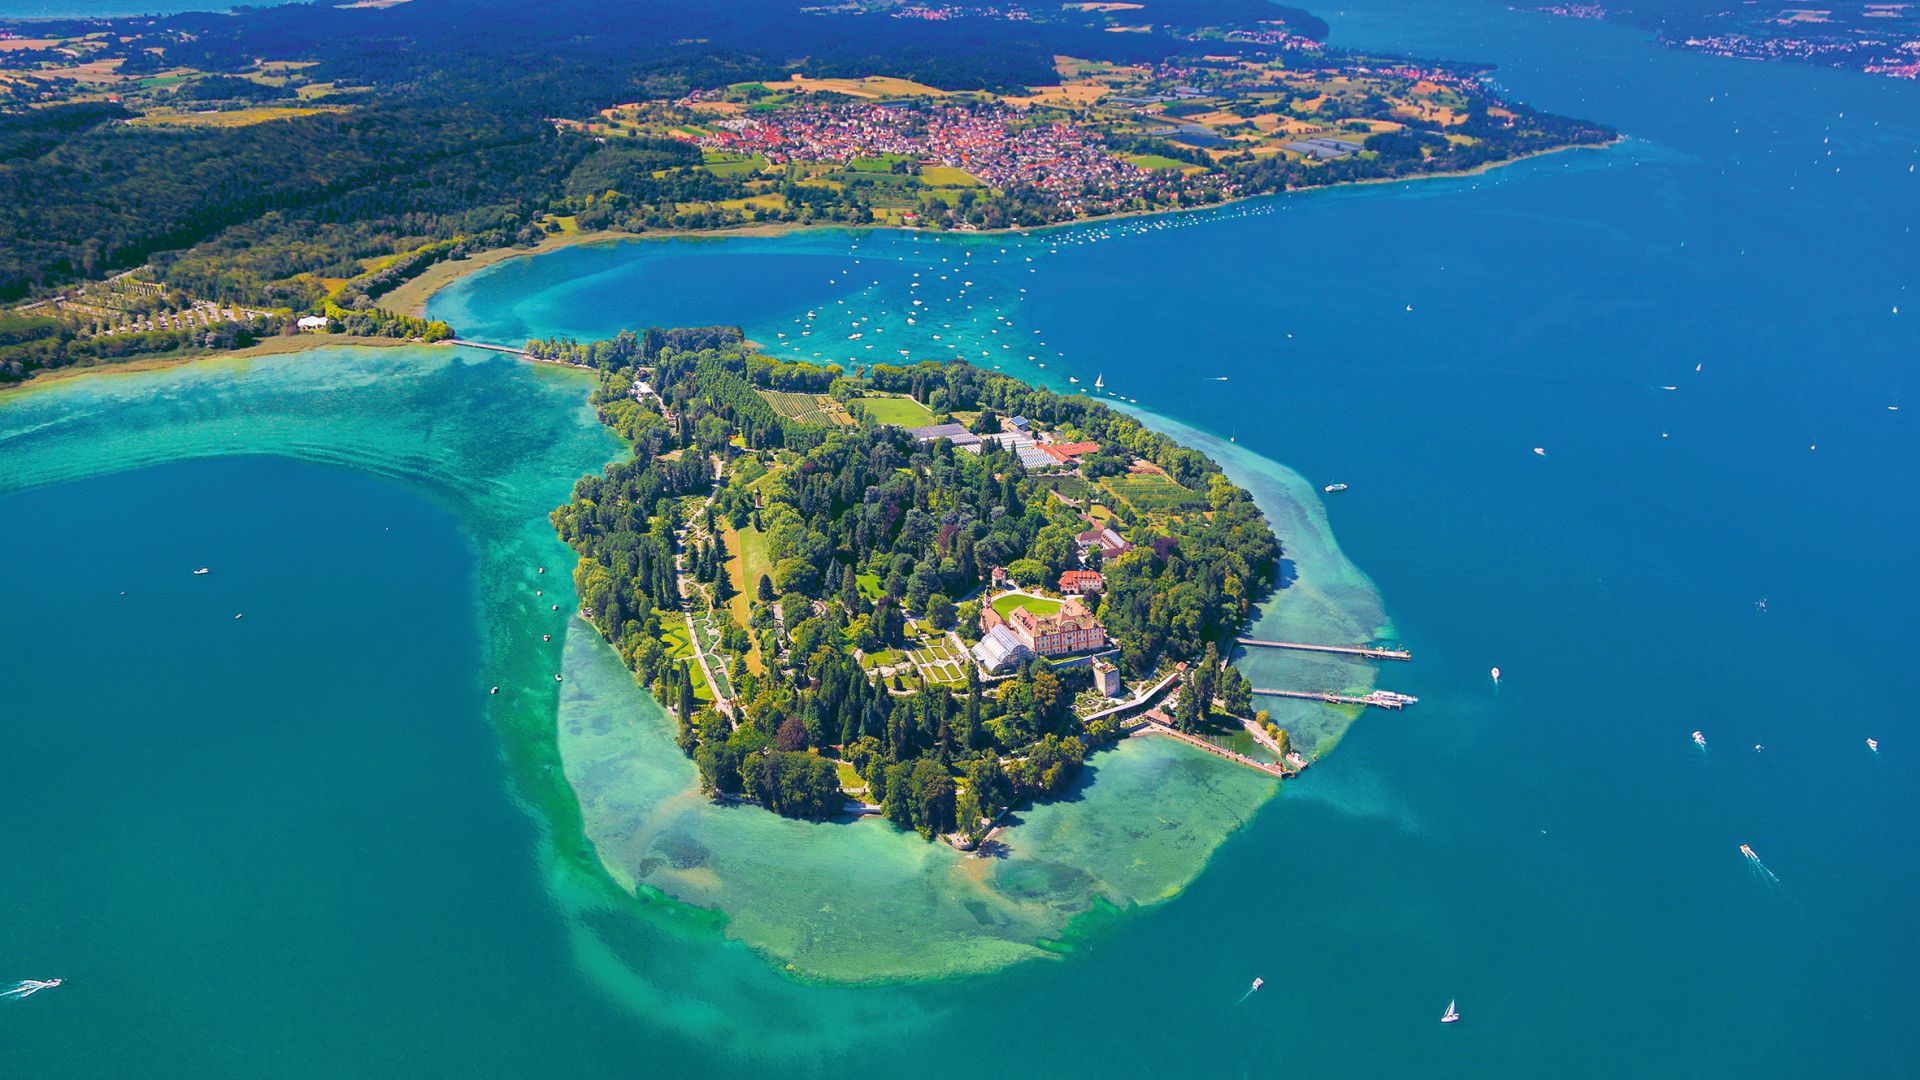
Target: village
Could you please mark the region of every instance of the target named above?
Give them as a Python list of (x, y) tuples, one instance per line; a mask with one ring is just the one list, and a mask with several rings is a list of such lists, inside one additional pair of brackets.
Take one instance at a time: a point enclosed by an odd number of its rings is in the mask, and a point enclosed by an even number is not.
[(696, 139), (703, 150), (761, 156), (770, 164), (831, 162), (843, 165), (898, 156), (918, 165), (959, 169), (986, 186), (1002, 189), (1025, 187), (1048, 193), (1073, 212), (1098, 212), (1132, 198), (1153, 196), (1167, 179), (1113, 155), (1095, 134), (1067, 123), (1039, 119), (1031, 109), (996, 103), (952, 104), (903, 99), (894, 102), (827, 105), (731, 116), (713, 123), (714, 131)]

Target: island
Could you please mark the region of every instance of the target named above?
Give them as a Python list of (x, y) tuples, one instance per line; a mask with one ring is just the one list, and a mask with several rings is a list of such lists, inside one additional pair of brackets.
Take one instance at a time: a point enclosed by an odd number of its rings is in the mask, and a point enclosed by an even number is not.
[(703, 790), (809, 820), (870, 813), (964, 849), (977, 845), (1008, 806), (1061, 793), (1091, 749), (1146, 725), (1205, 746), (1218, 728), (1252, 732), (1263, 758), (1222, 751), (1277, 776), (1306, 764), (1253, 702), (1249, 681), (1221, 657), (1274, 581), (1281, 549), (1260, 508), (1209, 459), (1097, 400), (1049, 391), (959, 361), (847, 370), (764, 357), (732, 327), (631, 331), (599, 342), (528, 341), (528, 356), (598, 370), (593, 402), (602, 421), (630, 444), (632, 456), (580, 481), (552, 523), (580, 557), (573, 575), (583, 614), (677, 719), (679, 747), (696, 761)]
[(1250, 196), (1347, 183), (1459, 173), (1616, 136), (1603, 126), (1535, 111), (1499, 92), (1483, 65), (1363, 53), (1326, 45), (1326, 25), (1308, 13), (1255, 0), (1036, 5), (865, 0), (823, 7), (786, 0), (740, 0), (720, 20), (704, 5), (654, 4), (613, 17), (582, 0), (502, 7), (465, 0), (418, 0), (392, 5), (297, 4), (224, 13), (0, 22), (0, 304), (0, 385), (57, 369), (331, 340), (436, 341), (456, 331), (417, 312), (426, 289), (480, 260), (582, 240), (667, 232), (792, 228), (823, 224), (962, 230), (1021, 229), (1107, 216), (1207, 207)]

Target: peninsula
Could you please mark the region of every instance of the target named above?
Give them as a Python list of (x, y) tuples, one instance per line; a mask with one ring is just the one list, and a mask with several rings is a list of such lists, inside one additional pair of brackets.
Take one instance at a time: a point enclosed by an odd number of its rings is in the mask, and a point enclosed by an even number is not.
[(731, 327), (629, 332), (595, 343), (529, 341), (529, 356), (588, 365), (601, 373), (593, 399), (602, 420), (631, 444), (632, 456), (578, 482), (572, 500), (551, 515), (559, 535), (580, 554), (574, 577), (583, 612), (678, 721), (678, 746), (696, 761), (704, 790), (811, 820), (864, 811), (971, 848), (1009, 805), (1062, 792), (1091, 748), (1119, 736), (1130, 715), (1155, 709), (1155, 725), (1197, 742), (1213, 727), (1255, 729), (1262, 760), (1230, 754), (1277, 774), (1303, 764), (1251, 703), (1253, 688), (1220, 655), (1274, 579), (1281, 548), (1259, 507), (1209, 459), (1097, 401), (1048, 391), (960, 362), (851, 370), (775, 361), (754, 352)]
[(613, 15), (580, 0), (522, 9), (462, 0), (419, 0), (394, 6), (296, 4), (212, 14), (0, 23), (0, 303), (0, 384), (52, 369), (231, 349), (297, 333), (434, 341), (454, 330), (396, 310), (390, 293), (442, 263), (574, 237), (826, 224), (986, 231), (1211, 205), (1248, 196), (1333, 184), (1471, 171), (1532, 154), (1611, 140), (1609, 128), (1531, 110), (1499, 93), (1481, 65), (1365, 54), (1325, 45), (1326, 25), (1307, 13), (1254, 0), (1043, 6), (861, 2), (819, 8), (784, 0), (741, 0), (721, 22), (702, 4), (655, 3)]

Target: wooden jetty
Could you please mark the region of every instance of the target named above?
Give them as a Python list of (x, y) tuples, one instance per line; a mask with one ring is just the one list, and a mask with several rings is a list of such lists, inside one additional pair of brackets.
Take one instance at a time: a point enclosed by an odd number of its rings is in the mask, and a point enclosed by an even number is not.
[(1291, 650), (1357, 656), (1372, 659), (1410, 661), (1412, 656), (1409, 650), (1362, 646), (1325, 645), (1246, 638), (1237, 638), (1236, 643), (1242, 646)]
[(1370, 706), (1398, 710), (1418, 701), (1418, 697), (1382, 690), (1374, 690), (1364, 696), (1343, 695), (1329, 692), (1288, 690), (1254, 687), (1251, 692), (1257, 695), (1318, 701), (1332, 704)]

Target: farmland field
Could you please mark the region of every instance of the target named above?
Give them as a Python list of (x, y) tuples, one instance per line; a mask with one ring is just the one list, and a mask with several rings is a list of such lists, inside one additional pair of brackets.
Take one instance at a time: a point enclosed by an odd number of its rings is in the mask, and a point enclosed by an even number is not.
[(1100, 483), (1119, 500), (1140, 515), (1166, 514), (1205, 507), (1204, 499), (1199, 493), (1183, 487), (1165, 476), (1138, 474), (1105, 478)]
[(850, 426), (854, 422), (842, 404), (828, 396), (766, 390), (758, 390), (759, 394), (768, 401), (776, 413), (784, 417), (806, 423), (824, 426)]

